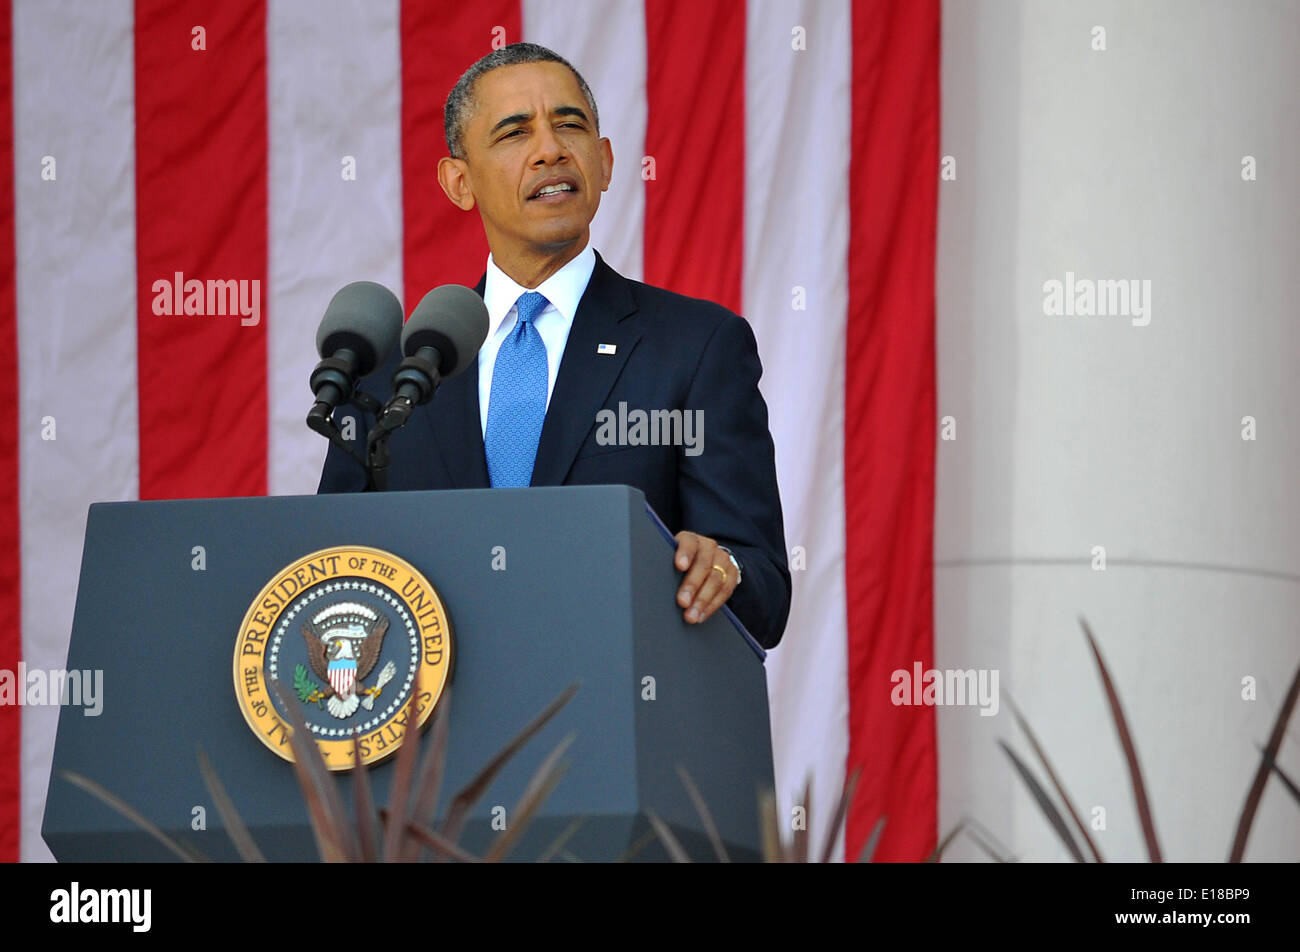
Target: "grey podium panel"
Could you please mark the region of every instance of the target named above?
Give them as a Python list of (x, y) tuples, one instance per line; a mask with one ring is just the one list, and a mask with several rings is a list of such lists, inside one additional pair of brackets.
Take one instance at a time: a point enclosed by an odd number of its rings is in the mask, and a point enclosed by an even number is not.
[[(262, 587), (288, 564), (315, 550), (342, 545), (373, 546), (415, 565), (437, 589), (451, 617), (455, 643), (450, 730), (443, 802), (568, 684), (580, 683), (575, 699), (503, 771), (468, 820), (462, 842), (474, 852), (491, 845), (493, 806), (511, 810), (540, 761), (566, 734), (575, 734), (567, 772), (512, 857), (531, 861), (575, 819), (583, 819), (567, 848), (583, 861), (612, 861), (644, 838), (650, 809), (669, 822), (699, 859), (712, 855), (676, 768), (690, 771), (735, 858), (753, 858), (760, 848), (756, 793), (773, 782), (764, 667), (721, 613), (699, 627), (684, 624), (673, 598), (680, 577), (637, 489), (612, 486), (116, 503), (91, 506), (67, 668), (103, 670), (103, 709), (96, 718), (75, 707), (62, 708), (42, 833), (58, 860), (143, 861), (172, 859), (171, 854), (128, 821), (59, 776), (60, 769), (85, 774), (134, 806), (156, 824), (217, 860), (236, 856), (199, 774), (195, 751), (202, 745), (262, 849), (274, 860), (315, 859), (315, 847), (292, 769), (254, 737), (238, 709), (230, 673), (241, 619)], [(385, 804), (394, 766), (392, 761), (370, 768), (377, 802)], [(190, 829), (195, 806), (206, 810), (206, 832)], [(637, 858), (662, 859), (665, 853), (652, 841)], [(203, 547), (206, 569), (191, 568), (196, 546)], [(492, 569), (497, 546), (505, 552), (506, 570)], [(643, 700), (646, 678), (653, 678), (654, 700)], [(339, 786), (348, 800), (350, 778), (340, 773)]]

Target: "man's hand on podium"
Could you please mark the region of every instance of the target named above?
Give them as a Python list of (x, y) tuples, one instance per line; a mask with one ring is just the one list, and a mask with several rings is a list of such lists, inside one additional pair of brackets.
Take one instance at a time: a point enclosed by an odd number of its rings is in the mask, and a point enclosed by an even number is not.
[(714, 539), (687, 531), (676, 533), (677, 547), (674, 565), (686, 574), (677, 594), (677, 602), (684, 610), (684, 619), (689, 623), (702, 623), (719, 609), (731, 595), (740, 581), (740, 574), (729, 552)]

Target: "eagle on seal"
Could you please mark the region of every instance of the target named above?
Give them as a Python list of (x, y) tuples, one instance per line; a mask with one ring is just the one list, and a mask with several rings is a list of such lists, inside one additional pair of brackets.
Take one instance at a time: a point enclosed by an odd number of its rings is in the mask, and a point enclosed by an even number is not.
[(353, 602), (342, 602), (324, 609), (301, 628), (306, 643), (308, 660), (312, 671), (328, 685), (322, 691), (328, 711), (337, 718), (342, 719), (352, 715), (360, 705), (372, 711), (375, 697), (395, 674), (395, 665), (390, 661), (384, 666), (374, 686), (369, 688), (362, 683), (377, 663), (389, 624), (388, 619), (367, 606)]

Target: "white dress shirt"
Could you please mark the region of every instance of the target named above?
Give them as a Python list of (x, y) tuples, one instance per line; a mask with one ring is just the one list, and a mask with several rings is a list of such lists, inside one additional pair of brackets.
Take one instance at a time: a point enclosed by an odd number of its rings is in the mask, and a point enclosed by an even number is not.
[(484, 300), (489, 316), (488, 335), (478, 354), (479, 400), (482, 433), (486, 432), (492, 377), (499, 348), (516, 324), (518, 298), (529, 290), (543, 294), (549, 303), (533, 323), (545, 346), (548, 366), (547, 391), (547, 408), (553, 391), (561, 360), (578, 305), (594, 270), (596, 254), (589, 241), (587, 246), (574, 258), (534, 289), (521, 287), (496, 265), (490, 253), (487, 261)]

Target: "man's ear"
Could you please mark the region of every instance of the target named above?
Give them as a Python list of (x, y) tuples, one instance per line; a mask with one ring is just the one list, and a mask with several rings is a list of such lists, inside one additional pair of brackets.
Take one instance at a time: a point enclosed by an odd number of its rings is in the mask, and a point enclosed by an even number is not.
[(609, 137), (602, 137), (598, 143), (601, 150), (602, 178), (601, 191), (607, 191), (612, 178), (613, 161), (612, 145)]
[(444, 157), (439, 160), (437, 171), (439, 184), (451, 202), (463, 211), (470, 211), (475, 205), (475, 199), (469, 183), (467, 165), (464, 160), (448, 157)]

